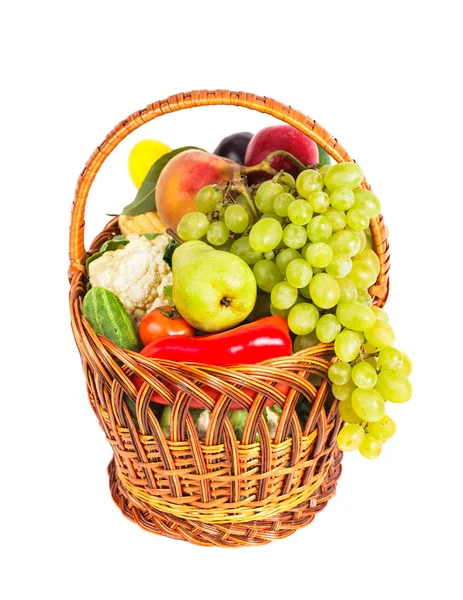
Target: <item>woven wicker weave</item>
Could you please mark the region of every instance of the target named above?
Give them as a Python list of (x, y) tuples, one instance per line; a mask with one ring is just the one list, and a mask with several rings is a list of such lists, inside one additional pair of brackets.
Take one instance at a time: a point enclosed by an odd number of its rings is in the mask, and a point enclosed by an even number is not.
[[(70, 234), (70, 303), (72, 328), (82, 360), (90, 402), (115, 455), (108, 468), (113, 498), (127, 517), (149, 531), (202, 545), (236, 546), (261, 544), (287, 536), (309, 523), (333, 495), (341, 469), (341, 454), (335, 444), (341, 421), (325, 375), (334, 354), (332, 345), (321, 344), (292, 355), (255, 365), (222, 367), (154, 361), (117, 347), (105, 338), (96, 335), (80, 313), (87, 283), (85, 261), (106, 240), (118, 233), (117, 219), (113, 219), (96, 239), (87, 254), (83, 243), (85, 206), (90, 187), (103, 162), (123, 138), (143, 124), (166, 113), (192, 107), (218, 104), (242, 106), (274, 116), (292, 125), (316, 141), (337, 161), (352, 160), (340, 144), (315, 122), (298, 111), (270, 99), (240, 92), (217, 90), (180, 94), (150, 105), (121, 122), (95, 151), (79, 178), (74, 201)], [(382, 216), (371, 221), (374, 248), (379, 256), (381, 269), (376, 284), (369, 290), (377, 305), (385, 303), (388, 291), (389, 250)], [(149, 404), (152, 391), (160, 392), (173, 407), (170, 436), (166, 439)], [(201, 399), (212, 412), (205, 441), (199, 440), (188, 406), (192, 398)], [(232, 399), (249, 412), (241, 441), (237, 440), (227, 414)], [(270, 439), (263, 413), (265, 402), (270, 396), (283, 411), (275, 437)], [(306, 422), (301, 425), (295, 410), (300, 393), (310, 400), (311, 410)], [(222, 392), (218, 400), (212, 400), (200, 389), (205, 383)], [(129, 378), (134, 371), (146, 382), (137, 393)], [(286, 382), (291, 388), (286, 398), (273, 386), (277, 382)], [(136, 404), (136, 422), (130, 415), (124, 394)], [(319, 375), (324, 380), (318, 390), (309, 380), (311, 374)], [(243, 386), (257, 391), (254, 401), (240, 391)], [(180, 391), (174, 395), (163, 382), (175, 383)]]

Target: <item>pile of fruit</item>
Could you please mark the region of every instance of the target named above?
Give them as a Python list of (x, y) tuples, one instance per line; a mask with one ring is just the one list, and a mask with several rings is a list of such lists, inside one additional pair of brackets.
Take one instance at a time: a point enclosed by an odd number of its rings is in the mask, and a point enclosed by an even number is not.
[[(411, 398), (411, 363), (406, 354), (394, 348), (395, 336), (385, 311), (373, 305), (368, 289), (376, 283), (381, 264), (372, 246), (370, 220), (380, 215), (380, 202), (374, 193), (361, 187), (364, 175), (357, 163), (330, 164), (330, 158), (315, 142), (290, 126), (282, 125), (264, 129), (257, 134), (239, 133), (224, 139), (213, 154), (191, 146), (174, 150), (152, 139), (138, 143), (129, 154), (129, 171), (139, 192), (118, 218), (122, 235), (114, 237), (86, 262), (90, 288), (84, 300), (83, 313), (95, 331), (120, 346), (152, 358), (219, 365), (248, 364), (290, 354), (321, 343), (334, 343), (335, 360), (327, 372), (345, 424), (338, 436), (338, 445), (343, 451), (357, 450), (368, 459), (376, 458), (397, 427), (386, 413), (386, 403), (405, 403)], [(170, 429), (170, 406), (161, 394), (152, 393), (151, 401), (167, 437)], [(210, 412), (195, 399), (189, 404), (200, 436), (204, 439)], [(232, 403), (229, 414), (238, 439), (248, 413)], [(271, 436), (275, 431), (281, 411), (269, 402), (265, 414)], [(307, 399), (300, 397), (297, 408), (301, 415), (307, 411)], [(205, 385), (202, 391), (214, 400), (221, 394)], [(134, 374), (132, 380), (138, 390), (143, 380)], [(243, 389), (252, 399), (254, 391)], [(284, 394), (289, 387), (279, 383)], [(314, 375), (313, 384), (321, 384)], [(175, 386), (166, 387), (175, 394)]]

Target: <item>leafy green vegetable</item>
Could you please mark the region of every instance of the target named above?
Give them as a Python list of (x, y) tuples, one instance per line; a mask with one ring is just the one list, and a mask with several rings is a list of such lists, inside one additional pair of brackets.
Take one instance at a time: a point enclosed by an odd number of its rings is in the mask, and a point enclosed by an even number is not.
[(171, 151), (165, 154), (158, 159), (150, 169), (136, 195), (135, 199), (123, 209), (122, 214), (131, 216), (135, 216), (146, 212), (155, 210), (156, 206), (155, 193), (157, 182), (163, 169), (172, 158), (183, 151), (195, 149), (200, 149), (193, 146), (186, 146)]
[(172, 256), (175, 249), (181, 244), (173, 239), (171, 239), (168, 243), (165, 249), (163, 257), (163, 259), (172, 269)]
[(167, 285), (163, 287), (163, 292), (167, 299), (169, 305), (173, 305), (172, 288), (173, 290), (172, 285)]
[[(101, 246), (100, 251), (94, 254), (87, 258), (86, 265), (86, 270), (88, 274), (89, 264), (98, 258), (108, 251), (114, 251), (125, 247), (130, 241), (122, 235), (118, 235), (109, 240), (108, 240)], [(155, 239), (160, 233), (147, 233), (142, 235), (149, 240)]]

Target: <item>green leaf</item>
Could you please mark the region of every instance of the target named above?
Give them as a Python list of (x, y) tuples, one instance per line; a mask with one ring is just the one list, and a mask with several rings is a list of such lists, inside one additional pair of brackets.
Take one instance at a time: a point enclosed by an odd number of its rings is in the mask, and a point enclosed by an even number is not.
[(172, 285), (167, 285), (163, 287), (163, 292), (167, 299), (169, 305), (173, 305), (172, 290)]
[(150, 169), (136, 195), (135, 199), (128, 205), (124, 208), (121, 214), (134, 216), (155, 210), (156, 206), (155, 193), (157, 182), (163, 169), (170, 160), (181, 152), (194, 149), (198, 150), (199, 148), (192, 146), (186, 146), (171, 151), (165, 154), (158, 159)]
[(153, 240), (154, 239), (160, 235), (159, 233), (144, 233), (146, 234), (142, 234), (145, 238), (149, 240)]
[(319, 154), (319, 159), (318, 164), (321, 166), (326, 165), (330, 165), (331, 163), (331, 158), (329, 154), (319, 145), (317, 143)]
[(171, 239), (168, 243), (165, 249), (163, 257), (163, 259), (172, 269), (172, 256), (175, 249), (181, 244), (173, 239)]

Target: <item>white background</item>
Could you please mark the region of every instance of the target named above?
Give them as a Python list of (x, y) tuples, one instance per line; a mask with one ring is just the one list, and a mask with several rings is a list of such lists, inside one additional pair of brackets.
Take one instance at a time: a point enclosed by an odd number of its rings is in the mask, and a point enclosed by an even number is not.
[[(8, 2), (1, 15), (1, 175), (0, 179), (1, 267), (1, 531), (0, 594), (4, 599), (145, 598), (263, 597), (282, 598), (462, 598), (461, 557), (462, 389), (461, 385), (462, 165), (461, 23), (456, 1), (348, 2), (100, 2)], [(88, 403), (78, 354), (70, 330), (67, 300), (67, 239), (74, 185), (85, 161), (110, 129), (133, 111), (179, 90), (226, 88), (267, 95), (302, 110), (327, 128), (361, 165), (381, 201), (390, 231), (392, 288), (387, 307), (401, 347), (414, 359), (414, 399), (393, 411), (399, 430), (376, 462), (346, 455), (337, 495), (311, 525), (284, 540), (263, 547), (232, 550), (198, 547), (146, 533), (124, 518), (110, 498), (106, 472), (111, 453)], [(90, 240), (106, 222), (105, 213), (118, 212), (135, 193), (126, 169), (126, 155), (135, 141), (148, 137), (160, 138), (173, 147), (192, 143), (212, 150), (221, 137), (237, 130), (257, 130), (271, 119), (241, 108), (193, 109), (154, 121), (125, 140), (104, 166), (90, 197), (87, 224)]]

